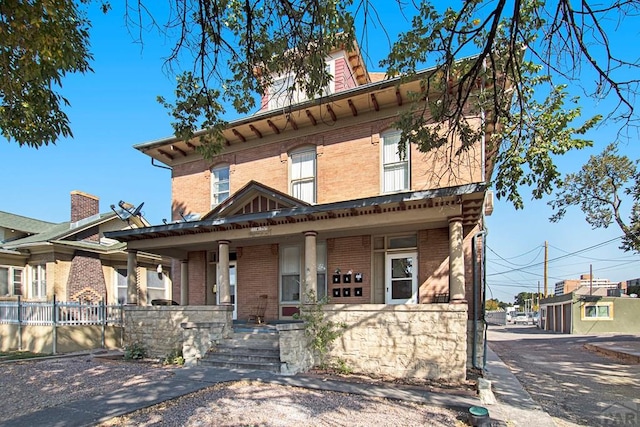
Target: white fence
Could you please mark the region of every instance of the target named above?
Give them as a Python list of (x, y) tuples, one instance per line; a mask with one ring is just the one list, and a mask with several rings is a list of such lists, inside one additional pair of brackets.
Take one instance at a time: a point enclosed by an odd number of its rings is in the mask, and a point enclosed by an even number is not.
[(0, 324), (37, 325), (113, 325), (120, 326), (123, 322), (123, 305), (107, 305), (102, 302), (97, 304), (73, 302), (59, 302), (55, 300), (48, 302), (23, 302), (19, 299), (15, 301), (0, 301)]

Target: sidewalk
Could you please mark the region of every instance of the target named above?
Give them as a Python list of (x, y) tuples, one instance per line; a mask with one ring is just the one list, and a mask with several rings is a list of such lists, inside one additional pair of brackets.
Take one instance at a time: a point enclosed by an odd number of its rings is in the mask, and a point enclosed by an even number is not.
[(550, 415), (545, 412), (533, 399), (498, 356), (487, 346), (487, 361), (485, 378), (492, 382), (492, 389), (497, 400), (497, 404), (486, 405), (492, 420), (500, 420), (500, 425), (521, 426), (551, 427), (556, 425)]

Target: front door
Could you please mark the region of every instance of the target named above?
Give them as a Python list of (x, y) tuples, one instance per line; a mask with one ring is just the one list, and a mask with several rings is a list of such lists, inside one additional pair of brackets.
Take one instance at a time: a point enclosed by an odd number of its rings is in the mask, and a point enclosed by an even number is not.
[(386, 278), (385, 282), (386, 294), (386, 304), (417, 304), (417, 255), (414, 251), (410, 253), (404, 252), (402, 253), (391, 253), (386, 255)]
[[(230, 293), (230, 299), (233, 306), (233, 320), (237, 319), (237, 283), (237, 261), (229, 261), (229, 271)], [(218, 290), (217, 295), (217, 304), (220, 304), (219, 295), (220, 297), (220, 293)], [(215, 277), (220, 277), (218, 273)], [(219, 263), (218, 266), (219, 269)]]

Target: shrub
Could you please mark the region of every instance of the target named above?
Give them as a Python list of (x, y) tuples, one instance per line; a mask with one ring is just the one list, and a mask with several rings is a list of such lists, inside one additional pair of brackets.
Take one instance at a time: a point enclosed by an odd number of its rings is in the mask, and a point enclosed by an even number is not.
[(319, 367), (323, 369), (329, 367), (327, 363), (327, 355), (332, 343), (343, 334), (346, 324), (331, 321), (326, 318), (323, 308), (328, 302), (328, 297), (324, 296), (321, 300), (316, 300), (315, 293), (312, 291), (305, 296), (307, 301), (316, 301), (317, 302), (300, 306), (299, 312), (295, 317), (304, 321), (305, 327), (305, 334), (310, 340), (310, 347), (318, 354), (320, 362)]
[(182, 349), (180, 349), (176, 348), (166, 355), (162, 361), (163, 366), (164, 365), (177, 365), (181, 366), (184, 365), (185, 361), (182, 353)]
[(126, 346), (124, 350), (124, 356), (125, 360), (137, 360), (144, 359), (147, 355), (147, 350), (142, 343), (136, 341)]

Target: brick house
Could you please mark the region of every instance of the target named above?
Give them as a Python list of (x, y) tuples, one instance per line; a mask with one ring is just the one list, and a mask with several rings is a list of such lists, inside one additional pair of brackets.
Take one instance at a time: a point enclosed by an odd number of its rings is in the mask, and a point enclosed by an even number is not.
[[(119, 217), (116, 212), (99, 213), (99, 198), (79, 191), (72, 191), (70, 222), (52, 223), (0, 211), (0, 300), (14, 300), (18, 297), (30, 301), (51, 301), (54, 296), (60, 301), (79, 301), (96, 303), (104, 299), (109, 305), (127, 301), (127, 254), (122, 243), (104, 237), (105, 232), (135, 227)], [(137, 282), (136, 297), (143, 305), (154, 299), (171, 299), (170, 263), (157, 255), (139, 252), (137, 256)], [(138, 218), (139, 225), (148, 225), (145, 220)], [(158, 265), (163, 265), (162, 272), (158, 272)]]
[[(368, 72), (357, 48), (336, 51), (326, 60), (334, 78), (325, 98), (306, 100), (303, 94), (272, 90), (263, 99), (259, 113), (230, 122), (224, 132), (226, 146), (213, 160), (206, 160), (195, 151), (199, 140), (185, 141), (173, 138), (135, 145), (135, 149), (172, 168), (173, 223), (109, 233), (110, 237), (126, 243), (128, 250), (149, 252), (174, 258), (174, 295), (181, 295), (181, 305), (232, 305), (233, 319), (243, 321), (251, 316), (259, 295), (267, 295), (266, 322), (290, 321), (309, 292), (330, 298), (327, 315), (350, 326), (333, 351), (358, 371), (404, 376), (461, 379), (473, 357), (481, 361), (482, 338), (479, 308), (483, 297), (478, 270), (482, 258), (483, 215), (491, 213), (492, 206), (487, 184), (490, 174), (483, 140), (455, 158), (453, 145), (428, 153), (421, 153), (411, 144), (405, 157), (398, 155), (399, 131), (393, 127), (399, 112), (409, 107), (409, 94), (421, 91), (419, 79), (407, 82)], [(275, 80), (274, 88), (288, 85), (288, 76)], [(471, 117), (480, 126), (481, 117)]]

